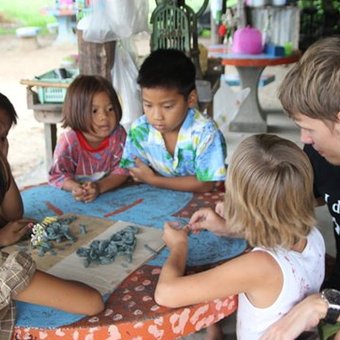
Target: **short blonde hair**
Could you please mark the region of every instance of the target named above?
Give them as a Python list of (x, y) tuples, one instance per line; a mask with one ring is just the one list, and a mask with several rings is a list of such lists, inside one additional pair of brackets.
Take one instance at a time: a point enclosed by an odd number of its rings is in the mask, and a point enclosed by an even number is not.
[(248, 241), (251, 246), (261, 246), (271, 248), (278, 246), (289, 248), (299, 240), (307, 236), (315, 224), (313, 185), (313, 173), (311, 165), (306, 155), (297, 145), (290, 141), (274, 135), (264, 134), (250, 136), (242, 141), (234, 152), (231, 160), (226, 183), (225, 208), (225, 217), (228, 229), (242, 235)]

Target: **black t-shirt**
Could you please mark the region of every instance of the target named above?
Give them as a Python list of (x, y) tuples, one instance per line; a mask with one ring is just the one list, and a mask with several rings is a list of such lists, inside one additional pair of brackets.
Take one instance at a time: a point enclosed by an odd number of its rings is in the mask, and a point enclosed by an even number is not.
[(305, 145), (304, 150), (308, 156), (312, 164), (314, 172), (314, 194), (316, 198), (320, 197), (324, 200), (328, 207), (330, 213), (333, 218), (333, 220), (335, 231), (335, 236), (338, 238), (337, 241), (338, 244), (340, 237), (340, 166), (336, 166), (331, 164), (323, 157), (310, 145)]

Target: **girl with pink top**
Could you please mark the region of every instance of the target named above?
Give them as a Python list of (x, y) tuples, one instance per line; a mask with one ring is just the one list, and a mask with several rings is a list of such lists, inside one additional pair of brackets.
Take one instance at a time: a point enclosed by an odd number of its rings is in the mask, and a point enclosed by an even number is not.
[(121, 157), (126, 137), (126, 131), (119, 123), (122, 116), (122, 110), (116, 93), (110, 82), (101, 76), (85, 75), (79, 75), (71, 84), (68, 89), (63, 108), (63, 128), (71, 128), (63, 133), (59, 139), (54, 154), (54, 161), (49, 173), (49, 184), (71, 192), (75, 199), (86, 203), (92, 201), (101, 194), (122, 185), (128, 179), (128, 171), (119, 167)]

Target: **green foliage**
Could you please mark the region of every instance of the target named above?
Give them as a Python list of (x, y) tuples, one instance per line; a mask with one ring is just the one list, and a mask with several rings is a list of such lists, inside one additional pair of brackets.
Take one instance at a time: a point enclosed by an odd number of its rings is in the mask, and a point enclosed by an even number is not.
[(229, 8), (233, 8), (237, 6), (237, 0), (228, 0), (227, 3), (227, 7)]
[[(205, 0), (186, 0), (186, 4), (192, 8), (196, 11), (200, 10), (199, 9), (202, 5), (204, 1)], [(149, 7), (151, 13), (155, 8), (156, 6), (156, 0), (149, 0)], [(160, 3), (160, 0), (157, 1)]]
[(301, 9), (310, 8), (314, 8), (317, 10), (317, 14), (319, 15), (323, 15), (326, 8), (334, 8), (334, 10), (339, 11), (340, 11), (340, 1), (338, 0), (298, 0), (298, 4)]
[(298, 4), (301, 9), (300, 20), (300, 37), (299, 46), (302, 51), (306, 50), (311, 43), (323, 37), (330, 36), (337, 34), (340, 34), (340, 0), (299, 0)]
[[(46, 27), (46, 24), (50, 22), (54, 22), (55, 20), (53, 16), (43, 13), (42, 8), (54, 5), (54, 0), (0, 0), (0, 15), (2, 19), (0, 21), (5, 21), (4, 25), (0, 25), (0, 32), (8, 31), (14, 30), (14, 28), (9, 26), (31, 26)], [(13, 25), (8, 25), (9, 22)]]
[[(15, 30), (14, 26), (18, 27), (21, 26), (36, 26), (44, 28), (46, 27), (47, 23), (54, 22), (55, 18), (51, 15), (44, 13), (43, 8), (50, 7), (55, 4), (55, 0), (0, 0), (0, 34), (6, 32), (14, 32)], [(195, 10), (199, 9), (203, 3), (203, 0), (186, 0), (186, 3)], [(150, 13), (155, 8), (156, 0), (149, 0), (149, 5)], [(8, 21), (13, 25), (7, 25)], [(3, 25), (4, 20), (7, 24)]]

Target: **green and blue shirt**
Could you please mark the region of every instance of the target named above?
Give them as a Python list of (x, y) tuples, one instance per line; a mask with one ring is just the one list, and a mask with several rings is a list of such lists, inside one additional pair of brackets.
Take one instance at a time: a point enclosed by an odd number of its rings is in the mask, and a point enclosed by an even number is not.
[(175, 150), (173, 156), (167, 151), (162, 134), (150, 124), (149, 124), (145, 115), (138, 118), (132, 125), (129, 131), (120, 164), (121, 168), (130, 168), (135, 167), (134, 158), (137, 157), (159, 174), (166, 177), (195, 176), (198, 180), (203, 182), (212, 181), (224, 181), (226, 174), (225, 160), (226, 156), (226, 145), (224, 137), (213, 120), (194, 109), (189, 109), (186, 117), (181, 127), (179, 132)]

